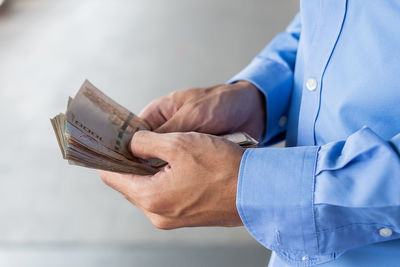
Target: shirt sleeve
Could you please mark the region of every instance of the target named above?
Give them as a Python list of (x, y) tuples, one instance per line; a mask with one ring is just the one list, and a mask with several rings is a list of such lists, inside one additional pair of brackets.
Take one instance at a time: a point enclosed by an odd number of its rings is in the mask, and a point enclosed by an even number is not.
[(350, 136), (344, 141), (333, 142), (322, 146), (312, 146), (281, 148), (259, 148), (246, 150), (240, 166), (237, 196), (237, 208), (244, 224), (252, 236), (266, 247), (276, 252), (282, 259), (296, 266), (309, 266), (333, 260), (347, 250), (374, 243), (400, 238), (400, 133), (390, 140), (383, 140), (370, 129), (365, 127)]
[(285, 32), (279, 34), (253, 59), (249, 65), (227, 82), (232, 83), (242, 80), (250, 82), (254, 85), (264, 94), (266, 102), (266, 130), (260, 144), (265, 145), (276, 141), (286, 129), (285, 119), (287, 114), (293, 81), (293, 74), (297, 51), (301, 28), (300, 17), (298, 14), (287, 28)]

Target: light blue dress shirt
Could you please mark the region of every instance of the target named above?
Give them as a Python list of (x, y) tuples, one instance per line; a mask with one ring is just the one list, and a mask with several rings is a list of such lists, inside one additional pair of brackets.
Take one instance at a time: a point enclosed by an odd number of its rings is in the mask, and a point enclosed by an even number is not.
[(302, 0), (300, 6), (300, 12), (286, 30), (280, 34), (243, 70), (229, 82), (245, 80), (254, 84), (264, 93), (266, 100), (266, 133), (262, 141), (264, 147), (286, 137), (287, 148), (259, 148), (246, 150), (241, 162), (237, 195), (237, 208), (245, 226), (252, 236), (266, 247), (274, 251), (270, 266), (310, 266), (320, 264), (324, 266), (400, 266), (400, 37), (400, 0)]

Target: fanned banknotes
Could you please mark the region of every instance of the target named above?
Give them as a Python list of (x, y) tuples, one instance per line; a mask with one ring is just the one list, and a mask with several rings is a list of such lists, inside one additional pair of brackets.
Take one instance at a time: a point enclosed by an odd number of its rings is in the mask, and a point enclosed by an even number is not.
[[(146, 122), (107, 96), (88, 81), (85, 81), (75, 97), (69, 99), (66, 113), (61, 113), (53, 118), (51, 121), (60, 148), (64, 159), (68, 160), (70, 164), (91, 168), (123, 173), (130, 173), (144, 175), (149, 175), (157, 172), (166, 165), (166, 162), (158, 159), (142, 159), (134, 156), (128, 149), (129, 142), (136, 131), (143, 130), (151, 130)], [(244, 147), (256, 147), (257, 141), (247, 134), (241, 132), (221, 136)]]

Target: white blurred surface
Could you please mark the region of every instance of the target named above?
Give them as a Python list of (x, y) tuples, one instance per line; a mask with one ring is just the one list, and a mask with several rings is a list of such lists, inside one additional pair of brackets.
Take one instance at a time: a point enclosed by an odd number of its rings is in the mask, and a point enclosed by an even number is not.
[(223, 83), (248, 63), (278, 31), (282, 30), (297, 11), (297, 0), (276, 1), (268, 0), (210, 0), (196, 1), (174, 0), (116, 0), (10, 0), (0, 10), (0, 137), (2, 141), (0, 157), (0, 233), (1, 255), (9, 245), (42, 244), (49, 246), (54, 243), (83, 244), (177, 244), (200, 245), (215, 244), (226, 245), (239, 244), (258, 247), (257, 243), (251, 238), (244, 228), (204, 228), (163, 231), (155, 229), (138, 210), (117, 193), (106, 187), (92, 170), (70, 166), (62, 159), (48, 118), (64, 110), (69, 95), (73, 96), (86, 78), (120, 103), (137, 113), (152, 99), (177, 89)]

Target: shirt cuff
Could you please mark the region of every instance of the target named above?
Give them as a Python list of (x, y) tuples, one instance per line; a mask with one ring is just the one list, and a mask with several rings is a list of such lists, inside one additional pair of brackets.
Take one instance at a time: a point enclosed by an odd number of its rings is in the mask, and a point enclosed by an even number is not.
[(266, 145), (273, 141), (273, 139), (286, 130), (288, 105), (293, 79), (293, 74), (290, 68), (276, 61), (267, 58), (255, 57), (249, 65), (227, 82), (232, 83), (239, 81), (248, 81), (258, 88), (263, 94), (265, 98), (266, 108), (266, 131), (259, 145)]
[(287, 262), (296, 266), (309, 266), (329, 261), (335, 258), (335, 254), (323, 255), (318, 255), (318, 243), (314, 215), (313, 201), (315, 177), (315, 168), (319, 147), (314, 146), (310, 147), (278, 148), (267, 148), (247, 149), (242, 158), (239, 173), (236, 204), (240, 216), (245, 226), (251, 235), (264, 246), (274, 251)]

